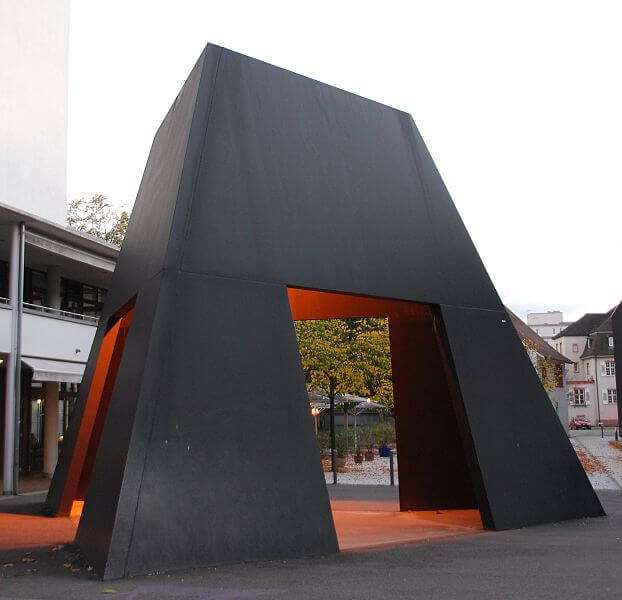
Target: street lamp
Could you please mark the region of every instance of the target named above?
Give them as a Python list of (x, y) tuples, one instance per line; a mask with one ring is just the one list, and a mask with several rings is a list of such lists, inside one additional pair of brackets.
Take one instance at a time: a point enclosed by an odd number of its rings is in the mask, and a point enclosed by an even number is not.
[(315, 429), (315, 433), (317, 437), (318, 429), (318, 416), (320, 412), (319, 408), (315, 407), (311, 407), (311, 413), (314, 418)]

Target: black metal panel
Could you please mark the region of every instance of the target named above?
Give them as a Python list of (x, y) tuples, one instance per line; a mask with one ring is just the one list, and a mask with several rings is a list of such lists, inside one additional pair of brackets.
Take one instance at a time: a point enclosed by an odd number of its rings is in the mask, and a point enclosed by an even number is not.
[[(204, 110), (194, 110), (196, 106), (201, 109), (209, 99), (209, 85), (210, 73), (215, 70), (215, 60), (213, 52), (206, 57), (205, 51), (200, 57), (155, 135), (123, 245), (90, 352), (79, 395), (53, 477), (43, 511), (51, 515), (58, 514), (65, 484), (69, 475), (70, 464), (101, 344), (111, 317), (127, 302), (136, 295), (147, 282), (164, 269), (170, 242), (174, 215), (179, 213), (177, 206), (179, 192), (188, 189), (187, 180), (193, 176), (187, 172), (193, 163), (184, 169), (188, 147), (195, 149), (203, 143)], [(203, 90), (201, 96), (197, 99), (199, 87)]]
[(478, 507), (465, 453), (462, 434), (458, 427), (456, 412), (453, 406), (452, 389), (446, 375), (447, 371), (434, 324), (432, 313), (421, 317), (393, 317), (389, 319), (392, 369), (400, 482), (399, 489), (401, 510), (461, 509)]
[(166, 359), (168, 351), (167, 343), (162, 343), (162, 320), (156, 318), (167, 298), (162, 292), (161, 275), (149, 280), (137, 296), (134, 306), (134, 315), (115, 382), (110, 404), (89, 486), (76, 540), (91, 565), (101, 574), (112, 572), (123, 574), (142, 477), (142, 471), (146, 458), (146, 447), (149, 437), (161, 366)]
[[(480, 262), (472, 263), (478, 257), (436, 172), (421, 176), (421, 170), (428, 167), (427, 151), (415, 137), (411, 117), (406, 113), (224, 49), (219, 65), (204, 153), (188, 223), (188, 235), (182, 261), (183, 270), (286, 283), (290, 285), (412, 300), (500, 308), (500, 303)], [(473, 276), (478, 275), (478, 285), (473, 285)]]
[(587, 516), (602, 516), (604, 512), (524, 349), (506, 312), (481, 310), (441, 306), (442, 313), (468, 423), (475, 448), (491, 514), (491, 528), (505, 529)]
[[(145, 371), (146, 386), (140, 397), (154, 406), (145, 412), (144, 432), (133, 437), (141, 446), (142, 465), (129, 460), (124, 480), (137, 503), (121, 505), (115, 531), (129, 549), (126, 564), (115, 557), (104, 575), (114, 577), (167, 569), (244, 560), (337, 552), (337, 544), (318, 450), (315, 439), (285, 287), (190, 275), (170, 276), (163, 286), (152, 349), (161, 359), (154, 361), (152, 372)], [(102, 448), (100, 455), (103, 466), (115, 453)], [(89, 522), (83, 529), (95, 530), (98, 524)], [(79, 534), (77, 543), (86, 548), (86, 540)], [(140, 486), (133, 485), (133, 475), (140, 478)]]
[(479, 505), (488, 526), (502, 528), (603, 513), (560, 425), (411, 118), (404, 113), (221, 48), (208, 45), (156, 136), (90, 358), (80, 398), (48, 499), (51, 513), (57, 512), (106, 323), (130, 298), (137, 296), (134, 319), (117, 375), (77, 541), (102, 576), (111, 577), (235, 560), (295, 556), (336, 550), (335, 536), (312, 429), (285, 290), (287, 285), (441, 304), (447, 336), (438, 345), (452, 397), (455, 423), (446, 424), (456, 442), (459, 431), (465, 456), (451, 452), (459, 475), (466, 482), (465, 458)]
[(211, 70), (215, 68), (213, 54), (206, 58), (205, 51), (193, 69), (158, 130), (154, 139), (133, 210), (105, 306), (115, 311), (137, 293), (144, 283), (159, 273), (167, 264), (167, 256), (171, 254), (170, 245), (176, 230), (184, 224), (179, 225), (179, 218), (185, 221), (183, 192), (186, 179), (192, 176), (192, 163), (187, 158), (188, 151), (202, 143), (204, 127), (204, 104), (209, 101), (209, 83)]
[(618, 410), (618, 427), (621, 433), (622, 431), (622, 302), (619, 303), (612, 316), (612, 321), (614, 341), (614, 351), (616, 367), (617, 408)]

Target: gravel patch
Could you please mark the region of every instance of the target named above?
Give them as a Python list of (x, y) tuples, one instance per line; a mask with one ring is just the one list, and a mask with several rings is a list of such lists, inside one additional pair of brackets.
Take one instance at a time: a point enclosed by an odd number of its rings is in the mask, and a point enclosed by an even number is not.
[[(615, 448), (609, 443), (613, 438), (603, 438), (592, 437), (571, 438), (571, 442), (585, 469), (594, 490), (622, 490), (622, 450)], [(373, 461), (356, 464), (350, 455), (346, 461), (345, 472), (338, 472), (338, 483), (354, 485), (390, 485), (389, 458), (381, 458), (376, 455)], [(395, 484), (399, 485), (398, 462), (396, 455), (394, 459), (395, 477)], [(325, 478), (327, 483), (332, 483), (332, 472), (326, 471)]]
[[(350, 455), (347, 459), (344, 473), (338, 472), (338, 483), (357, 485), (390, 485), (390, 479), (389, 458), (381, 458), (376, 455), (373, 461), (364, 461), (358, 465)], [(394, 456), (395, 482), (396, 486), (399, 483), (397, 458)], [(332, 472), (325, 472), (326, 483), (332, 483), (333, 479)]]

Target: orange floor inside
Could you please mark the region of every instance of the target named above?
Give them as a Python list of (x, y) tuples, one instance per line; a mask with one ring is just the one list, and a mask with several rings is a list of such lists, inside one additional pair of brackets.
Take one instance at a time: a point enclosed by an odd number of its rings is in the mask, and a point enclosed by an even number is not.
[[(474, 534), (484, 531), (478, 510), (456, 510), (400, 512), (397, 500), (340, 500), (332, 499), (331, 504), (339, 545), (342, 552), (422, 542)], [(72, 517), (51, 518), (19, 510), (3, 511), (5, 501), (0, 500), (0, 550), (23, 549), (64, 544), (74, 540), (79, 520), (79, 511), (74, 511)]]
[(410, 511), (400, 513), (398, 501), (380, 500), (369, 501), (355, 500), (338, 500), (332, 499), (331, 506), (341, 552), (371, 548), (386, 547), (475, 534), (484, 531), (479, 512), (474, 510)]

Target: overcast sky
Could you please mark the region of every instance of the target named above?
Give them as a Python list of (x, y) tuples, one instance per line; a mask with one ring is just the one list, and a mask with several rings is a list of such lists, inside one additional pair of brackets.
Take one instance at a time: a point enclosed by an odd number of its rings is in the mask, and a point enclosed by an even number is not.
[(410, 112), (417, 123), (503, 301), (523, 317), (528, 310), (562, 309), (569, 320), (588, 312), (604, 311), (622, 299), (622, 279), (618, 267), (622, 258), (622, 82), (620, 62), (622, 55), (621, 15), (613, 2), (442, 2), (336, 2), (241, 2), (108, 0), (100, 3), (72, 0), (70, 51), (68, 197), (103, 192), (117, 205), (132, 207), (153, 135), (205, 44), (209, 41)]

